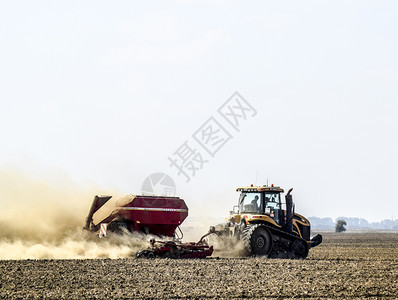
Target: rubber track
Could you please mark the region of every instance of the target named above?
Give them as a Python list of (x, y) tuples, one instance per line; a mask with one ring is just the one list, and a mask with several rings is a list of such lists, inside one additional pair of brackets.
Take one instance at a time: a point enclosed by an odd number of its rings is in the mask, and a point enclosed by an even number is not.
[[(246, 227), (243, 231), (242, 237), (245, 247), (249, 253), (250, 254), (252, 254), (252, 251), (250, 243), (250, 238), (253, 233), (255, 229), (261, 226), (265, 228), (270, 232), (271, 236), (271, 241), (274, 234), (276, 236), (281, 236), (288, 239), (293, 243), (295, 239), (296, 240), (302, 240), (310, 249), (310, 245), (308, 245), (307, 241), (302, 238), (298, 236), (276, 228), (268, 225), (266, 224), (261, 223), (259, 224), (254, 224), (246, 226)], [(280, 252), (273, 248), (274, 244), (272, 244), (272, 247), (270, 252), (268, 256), (269, 257), (272, 252), (276, 253), (277, 254)], [(275, 232), (279, 233), (280, 234), (275, 234)]]
[[(247, 253), (251, 255), (253, 254), (251, 244), (251, 237), (253, 233), (255, 230), (256, 229), (261, 226), (261, 227), (265, 227), (264, 224), (256, 224), (252, 225), (249, 225), (245, 227), (242, 233), (242, 239), (244, 243), (246, 250), (250, 253)], [(271, 238), (272, 240), (272, 235)]]

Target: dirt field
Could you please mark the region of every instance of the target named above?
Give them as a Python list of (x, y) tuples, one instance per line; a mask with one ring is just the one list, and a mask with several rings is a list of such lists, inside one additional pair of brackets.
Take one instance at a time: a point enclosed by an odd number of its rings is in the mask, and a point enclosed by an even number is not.
[(324, 244), (311, 250), (307, 260), (280, 260), (245, 258), (215, 258), (200, 260), (157, 260), (125, 259), (61, 260), (18, 260), (0, 261), (0, 298), (118, 298), (246, 298), (386, 298), (395, 299), (398, 294), (398, 233), (346, 233), (340, 234), (324, 233)]

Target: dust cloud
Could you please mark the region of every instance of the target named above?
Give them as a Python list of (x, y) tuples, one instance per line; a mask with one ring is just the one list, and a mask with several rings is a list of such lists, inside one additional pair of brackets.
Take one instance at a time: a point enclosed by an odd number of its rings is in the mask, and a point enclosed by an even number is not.
[[(133, 257), (137, 251), (148, 248), (148, 236), (133, 234), (127, 232), (123, 235), (110, 235), (101, 239), (95, 234), (82, 230), (94, 195), (112, 195), (117, 198), (122, 195), (113, 188), (107, 190), (97, 187), (92, 184), (78, 184), (64, 174), (57, 173), (41, 176), (28, 174), (17, 169), (0, 169), (0, 259), (74, 259), (97, 258), (116, 258)], [(198, 207), (190, 207), (190, 215), (181, 227), (184, 235), (183, 242), (190, 242), (197, 241), (208, 231), (210, 226), (222, 223), (224, 217), (212, 218), (205, 209)], [(214, 246), (213, 256), (226, 257), (241, 257), (244, 248), (242, 243), (231, 238), (212, 235), (207, 238), (208, 243)]]
[[(190, 209), (191, 213), (181, 227), (184, 234), (183, 241), (199, 241), (201, 237), (207, 233), (212, 225), (218, 228), (223, 226), (215, 226), (221, 224), (226, 223), (224, 216), (212, 216), (206, 208), (196, 206), (194, 209)], [(245, 247), (242, 241), (230, 236), (224, 235), (211, 234), (205, 238), (205, 239), (209, 245), (213, 245), (214, 251), (212, 257), (232, 258), (247, 256)]]
[[(212, 256), (215, 257), (230, 258), (234, 258), (247, 256), (245, 247), (243, 242), (234, 237), (223, 235), (212, 234), (204, 238), (208, 244), (213, 246), (214, 251)], [(184, 232), (184, 241), (199, 241), (200, 237), (209, 231), (209, 226), (188, 220), (187, 225), (182, 227), (182, 231)], [(215, 223), (210, 223), (206, 220), (206, 224), (218, 225)], [(200, 231), (202, 234), (198, 235)]]
[(243, 257), (247, 256), (246, 249), (244, 244), (241, 240), (237, 240), (235, 237), (221, 236), (213, 235), (210, 236), (208, 241), (209, 245), (213, 245), (214, 251), (212, 255), (216, 257), (229, 258), (236, 258)]
[(32, 176), (15, 169), (0, 170), (0, 259), (40, 259), (109, 258), (116, 258), (129, 257), (139, 250), (147, 247), (145, 239), (139, 236), (128, 235), (114, 236), (100, 239), (94, 234), (82, 230), (93, 197), (97, 194), (113, 194), (95, 187), (83, 187), (62, 174), (48, 174), (44, 179)]

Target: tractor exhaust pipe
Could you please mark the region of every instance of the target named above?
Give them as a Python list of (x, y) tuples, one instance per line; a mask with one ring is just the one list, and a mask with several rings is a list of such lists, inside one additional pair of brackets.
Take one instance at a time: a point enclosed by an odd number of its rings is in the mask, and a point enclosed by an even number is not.
[(290, 233), (293, 231), (293, 220), (294, 212), (292, 196), (290, 193), (292, 192), (293, 188), (291, 188), (288, 192), (285, 197), (286, 201), (286, 221), (285, 230)]

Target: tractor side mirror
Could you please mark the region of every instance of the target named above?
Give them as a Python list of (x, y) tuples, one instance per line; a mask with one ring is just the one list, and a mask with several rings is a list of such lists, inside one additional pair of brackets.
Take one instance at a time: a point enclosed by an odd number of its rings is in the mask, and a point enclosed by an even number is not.
[(236, 204), (233, 208), (233, 209), (232, 213), (237, 214), (239, 213), (239, 208)]

